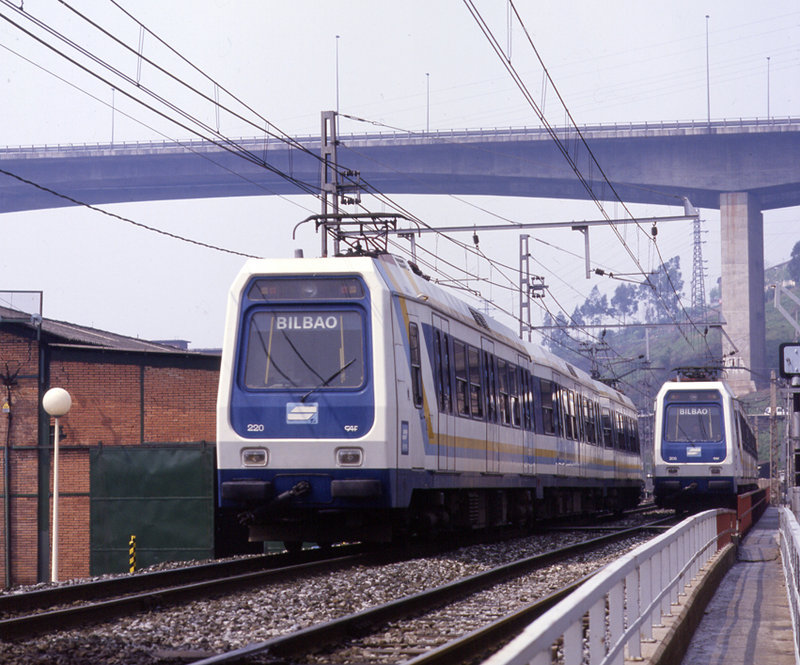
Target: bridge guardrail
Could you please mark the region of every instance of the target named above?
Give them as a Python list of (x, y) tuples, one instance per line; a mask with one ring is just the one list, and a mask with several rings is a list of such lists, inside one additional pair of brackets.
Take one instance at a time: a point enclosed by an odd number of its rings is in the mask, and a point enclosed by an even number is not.
[(800, 618), (800, 525), (789, 507), (781, 505), (779, 509), (780, 525), (780, 540), (781, 556), (788, 596), (790, 612), (793, 628), (795, 654), (800, 653), (800, 635), (798, 631)]
[[(782, 117), (723, 119), (709, 122), (705, 120), (677, 121), (652, 121), (621, 123), (597, 123), (578, 126), (581, 132), (661, 130), (704, 129), (711, 130), (737, 128), (793, 126), (800, 126), (800, 117)], [(132, 148), (161, 148), (168, 146), (200, 147), (210, 145), (210, 140), (194, 139), (154, 141), (150, 140), (84, 143), (50, 144), (15, 146), (6, 145), (0, 152), (24, 153), (43, 152), (56, 152), (66, 150), (104, 150)], [(393, 129), (388, 132), (340, 134), (338, 139), (345, 140), (384, 138), (406, 138), (410, 136), (447, 139), (451, 138), (473, 136), (480, 133), (503, 135), (539, 133), (548, 138), (550, 130), (543, 127), (522, 127), (493, 127), (422, 131), (402, 131)], [(252, 136), (224, 139), (227, 145), (245, 142), (255, 142), (268, 145), (283, 144), (283, 139)], [(575, 128), (571, 126), (553, 126), (552, 130), (559, 135), (575, 133)], [(291, 138), (301, 143), (305, 141), (319, 141), (319, 135), (298, 135)]]
[(550, 665), (553, 646), (560, 643), (565, 665), (576, 665), (582, 663), (623, 665), (625, 658), (641, 658), (643, 641), (653, 639), (653, 627), (661, 623), (661, 616), (670, 614), (670, 606), (717, 551), (726, 545), (736, 533), (736, 512), (716, 508), (688, 518), (669, 531), (630, 552), (605, 568), (576, 591), (527, 627), (518, 637), (486, 661), (485, 665)]

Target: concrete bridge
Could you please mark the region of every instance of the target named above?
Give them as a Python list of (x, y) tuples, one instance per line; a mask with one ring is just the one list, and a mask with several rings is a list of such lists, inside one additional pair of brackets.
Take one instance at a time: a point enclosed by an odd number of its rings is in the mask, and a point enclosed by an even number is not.
[[(696, 207), (721, 209), (722, 299), (727, 337), (724, 347), (730, 365), (729, 377), (743, 393), (768, 381), (764, 353), (763, 210), (800, 205), (800, 118), (784, 119), (585, 126), (580, 131), (618, 196), (625, 202), (677, 205), (687, 196)], [(205, 141), (15, 147), (0, 149), (0, 169), (79, 201), (94, 204), (165, 199), (320, 193), (320, 137), (298, 138), (304, 150), (265, 138), (238, 139), (228, 150)], [(339, 137), (338, 158), (341, 167), (358, 171), (370, 187), (385, 193), (490, 195), (585, 199), (590, 197), (547, 131), (527, 128), (400, 134), (370, 134)], [(74, 205), (72, 201), (0, 173), (0, 213)], [(599, 200), (613, 200), (613, 192), (589, 160), (575, 130), (557, 129), (560, 140)]]

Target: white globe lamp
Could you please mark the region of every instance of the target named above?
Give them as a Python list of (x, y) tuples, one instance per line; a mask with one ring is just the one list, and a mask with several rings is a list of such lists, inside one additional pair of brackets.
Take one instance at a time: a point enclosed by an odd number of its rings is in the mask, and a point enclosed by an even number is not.
[(58, 498), (59, 492), (58, 488), (59, 476), (59, 417), (66, 415), (70, 410), (72, 403), (70, 394), (62, 388), (52, 388), (45, 393), (42, 402), (43, 409), (51, 416), (55, 417), (53, 467), (53, 517), (51, 559), (51, 581), (58, 582), (57, 572), (58, 568)]

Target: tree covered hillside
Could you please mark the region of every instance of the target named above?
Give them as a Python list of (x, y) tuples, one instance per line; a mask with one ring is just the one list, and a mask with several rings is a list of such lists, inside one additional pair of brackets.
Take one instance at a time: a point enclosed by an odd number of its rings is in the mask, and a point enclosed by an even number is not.
[[(683, 295), (685, 283), (681, 272), (680, 257), (676, 256), (663, 263), (650, 277), (650, 284), (621, 281), (609, 299), (595, 286), (586, 300), (569, 315), (546, 316), (543, 332), (544, 344), (556, 354), (600, 379), (615, 385), (634, 401), (642, 414), (652, 414), (654, 397), (662, 383), (674, 377), (677, 367), (722, 366), (722, 332), (720, 322), (719, 286), (711, 289), (707, 305), (688, 309)], [(766, 358), (769, 370), (774, 369), (778, 377), (778, 348), (781, 343), (795, 340), (795, 329), (774, 306), (775, 284), (780, 284), (800, 299), (800, 241), (793, 249), (790, 261), (765, 271)], [(758, 431), (760, 443), (760, 458), (765, 462), (769, 457), (769, 436), (767, 419), (762, 417), (770, 403), (769, 389), (742, 397)], [(797, 306), (787, 297), (781, 303), (798, 319)]]

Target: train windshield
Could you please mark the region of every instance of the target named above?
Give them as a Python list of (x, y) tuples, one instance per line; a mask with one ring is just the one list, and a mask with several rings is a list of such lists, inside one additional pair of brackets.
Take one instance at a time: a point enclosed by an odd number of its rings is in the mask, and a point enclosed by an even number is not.
[(309, 390), (354, 389), (362, 386), (365, 380), (364, 363), (364, 322), (360, 312), (352, 310), (335, 311), (327, 310), (281, 311), (257, 311), (250, 317), (244, 372), (244, 381), (247, 388), (256, 389)]
[(672, 404), (667, 406), (665, 420), (665, 439), (672, 442), (685, 443), (700, 443), (719, 442), (723, 440), (722, 423), (722, 410), (719, 404)]

